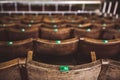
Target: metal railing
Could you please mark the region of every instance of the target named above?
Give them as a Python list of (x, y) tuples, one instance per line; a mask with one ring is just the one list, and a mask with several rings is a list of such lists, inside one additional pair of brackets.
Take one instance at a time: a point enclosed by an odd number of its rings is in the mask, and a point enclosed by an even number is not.
[[(8, 14), (17, 13), (23, 13), (21, 14), (30, 13), (34, 13), (39, 14), (43, 13), (41, 14), (46, 13), (50, 14), (55, 13), (59, 13), (63, 14), (67, 13), (71, 13), (75, 14), (80, 13), (91, 13), (89, 14), (96, 12), (93, 10), (86, 10), (86, 6), (92, 4), (90, 5), (94, 5), (98, 4), (99, 7), (97, 7), (99, 10), (101, 2), (102, 1), (97, 0), (81, 1), (52, 1), (54, 0), (48, 1), (35, 1), (37, 0), (31, 1), (32, 0), (26, 1), (28, 0), (24, 1), (17, 0), (15, 1), (16, 0), (11, 1), (3, 0), (5, 1), (0, 1), (1, 10), (0, 13), (10, 13)], [(41, 10), (37, 10), (37, 11), (32, 10), (32, 6), (34, 5), (38, 5), (41, 6)], [(27, 6), (28, 10), (19, 10), (18, 7), (19, 9), (19, 4), (21, 4), (25, 6)], [(7, 6), (9, 5), (13, 6), (14, 9), (12, 10), (5, 10), (5, 6), (3, 5), (8, 4)], [(79, 7), (78, 10), (72, 10), (72, 7), (75, 5), (79, 5), (81, 6), (79, 10)], [(66, 10), (62, 9), (64, 10), (59, 10), (60, 5), (61, 6), (65, 6), (63, 5), (67, 5), (68, 9)], [(45, 6), (46, 7), (47, 6), (54, 6), (54, 9), (56, 10), (46, 10)]]
[[(90, 14), (95, 13), (100, 13), (100, 14), (105, 16), (109, 15), (110, 16), (114, 16), (119, 17), (118, 13), (117, 12), (118, 7), (119, 3), (118, 1), (117, 1), (113, 3), (113, 1), (108, 1), (92, 0), (75, 0), (77, 1), (69, 0), (43, 0), (39, 1), (41, 0), (1, 0), (0, 3), (0, 13), (6, 13), (10, 14), (14, 13), (29, 14), (50, 14), (50, 15), (55, 13), (56, 14), (63, 14), (63, 15), (67, 13), (72, 14), (88, 13)], [(19, 10), (19, 8), (22, 8), (18, 6), (21, 6), (19, 5), (24, 6), (28, 9), (24, 10), (23, 8), (23, 10)], [(37, 10), (33, 10), (33, 6), (35, 5), (39, 6), (39, 9)], [(77, 7), (77, 10), (74, 10), (74, 7), (77, 5), (78, 9)], [(64, 10), (59, 10), (59, 9), (62, 5), (63, 9)], [(89, 7), (93, 7), (93, 9), (88, 9), (86, 8), (91, 8)], [(6, 6), (8, 6), (8, 7), (7, 11), (6, 8), (5, 10)], [(64, 8), (67, 7), (67, 8), (65, 11)], [(48, 7), (46, 10), (46, 6)], [(52, 10), (53, 8), (55, 10)], [(96, 5), (98, 6), (93, 6)], [(52, 6), (52, 9), (51, 8)]]

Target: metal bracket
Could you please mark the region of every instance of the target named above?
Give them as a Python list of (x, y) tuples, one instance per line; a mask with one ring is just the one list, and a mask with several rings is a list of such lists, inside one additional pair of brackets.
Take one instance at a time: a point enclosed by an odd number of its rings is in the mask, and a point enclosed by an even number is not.
[(33, 53), (33, 51), (28, 51), (27, 56), (27, 62), (32, 61)]
[(106, 59), (102, 59), (102, 64), (105, 65), (106, 65), (110, 63), (109, 60)]
[(96, 61), (96, 55), (95, 51), (91, 51), (91, 56), (92, 62)]
[(18, 58), (18, 64), (20, 68), (25, 67), (26, 67), (26, 58)]

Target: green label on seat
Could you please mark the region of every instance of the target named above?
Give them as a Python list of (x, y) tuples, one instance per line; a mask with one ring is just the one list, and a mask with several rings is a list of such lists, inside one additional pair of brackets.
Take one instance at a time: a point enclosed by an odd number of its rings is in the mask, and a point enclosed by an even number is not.
[(90, 32), (92, 30), (89, 28), (87, 28), (86, 31)]
[(56, 26), (58, 25), (53, 25), (54, 28), (58, 27)]
[(104, 44), (108, 43), (108, 40), (103, 40), (103, 43), (106, 43)]
[(60, 44), (62, 42), (60, 40), (56, 40), (56, 44)]
[(78, 27), (82, 27), (82, 24), (79, 24)]
[(35, 21), (33, 20), (29, 21), (32, 23)]
[(52, 23), (55, 23), (55, 20), (52, 19)]
[(25, 29), (21, 29), (22, 32), (25, 32)]
[(13, 45), (13, 42), (10, 41), (6, 43), (9, 45)]
[(6, 27), (6, 24), (1, 25), (4, 27)]
[(31, 27), (33, 25), (29, 24), (28, 23), (28, 27)]
[(58, 30), (59, 29), (54, 29), (54, 32), (57, 32)]
[(61, 66), (59, 67), (61, 72), (64, 72), (69, 71), (69, 66)]
[(104, 27), (105, 27), (108, 25), (106, 24), (101, 25)]

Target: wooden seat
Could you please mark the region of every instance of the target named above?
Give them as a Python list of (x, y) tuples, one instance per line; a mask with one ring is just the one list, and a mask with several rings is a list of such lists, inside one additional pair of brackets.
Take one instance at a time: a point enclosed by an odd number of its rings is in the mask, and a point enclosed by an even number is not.
[(34, 16), (36, 15), (28, 15), (26, 16), (25, 16), (24, 20), (21, 21), (22, 23), (27, 24), (32, 24), (41, 23), (42, 21), (42, 16), (38, 15)]
[(70, 38), (72, 39), (60, 40), (62, 41), (58, 40), (52, 40), (38, 39), (34, 42), (36, 42), (36, 46), (37, 52), (39, 55), (42, 54), (57, 55), (65, 55), (72, 54), (77, 52), (78, 42), (79, 40), (76, 38)]
[(29, 50), (33, 50), (33, 42), (32, 44), (33, 39), (32, 38), (28, 39), (19, 41), (1, 41), (0, 44), (0, 54), (1, 52), (0, 57), (0, 61), (4, 61), (16, 58), (17, 57), (25, 57), (27, 53)]
[(18, 64), (18, 59), (16, 59), (2, 63), (0, 63), (0, 80), (21, 80), (20, 70)]
[(2, 24), (1, 22), (0, 27), (7, 28), (15, 28), (16, 27), (16, 23), (12, 22), (9, 22), (5, 20), (6, 21), (2, 21)]
[(48, 28), (69, 28), (73, 27), (73, 26), (67, 23), (65, 24), (66, 23), (60, 24), (49, 24), (43, 23), (45, 24), (41, 24), (41, 27)]
[(7, 61), (0, 63), (0, 80), (28, 80), (28, 73), (27, 75), (26, 63), (30, 60), (26, 59), (29, 57), (25, 58), (18, 58)]
[(13, 21), (16, 22), (21, 22), (19, 21), (24, 20), (25, 16), (23, 15), (17, 14), (19, 15), (16, 14), (14, 14), (10, 16), (7, 16), (7, 20)]
[(119, 74), (120, 76), (120, 62), (119, 61), (109, 60), (102, 60), (102, 64), (103, 64), (101, 68), (100, 74), (99, 75), (98, 80), (119, 80), (120, 79)]
[(82, 16), (70, 15), (66, 15), (66, 17), (65, 15), (63, 19), (65, 20), (65, 23), (73, 24), (80, 23), (83, 21), (83, 17)]
[(34, 24), (27, 23), (29, 24), (18, 23), (20, 24), (17, 24), (16, 29), (22, 29), (22, 28), (26, 29), (31, 28), (36, 28), (34, 27), (39, 28), (41, 27), (41, 24), (40, 23)]
[(80, 26), (74, 28), (74, 35), (79, 38), (82, 37), (95, 38), (96, 39), (100, 37), (100, 35), (101, 29), (96, 27), (96, 26), (91, 24), (88, 24)]
[(103, 39), (113, 39), (120, 38), (120, 24), (115, 24), (114, 27), (109, 29), (105, 30), (103, 37)]
[(108, 40), (100, 40), (89, 38), (80, 38), (79, 50), (81, 50), (79, 52), (89, 57), (87, 58), (90, 58), (90, 52), (93, 51), (96, 53), (96, 57), (99, 59), (100, 58), (104, 59), (105, 58), (113, 58), (120, 53), (120, 39)]
[(40, 32), (40, 37), (44, 39), (55, 40), (61, 40), (68, 39), (73, 37), (73, 29), (71, 27), (67, 28), (55, 27), (57, 28), (49, 28), (41, 27)]
[(105, 79), (114, 80), (119, 80), (120, 70), (120, 62), (107, 59), (98, 60), (93, 62), (81, 65), (57, 65), (44, 63), (40, 62), (32, 61), (26, 62), (26, 59), (17, 58), (3, 63), (0, 63), (0, 79), (3, 80), (35, 80), (56, 80), (54, 79), (61, 80), (90, 80), (107, 80)]
[(73, 66), (67, 65), (64, 66), (60, 65), (52, 65), (39, 62), (33, 61), (32, 61), (28, 63), (27, 66), (28, 74), (28, 78), (31, 80), (45, 80), (49, 79), (50, 80), (97, 80), (98, 77), (101, 69), (101, 65), (100, 61), (96, 61), (96, 62), (83, 65), (73, 65), (75, 66), (71, 65)]
[(65, 21), (61, 19), (63, 19), (62, 16), (58, 15), (53, 15), (51, 16), (44, 16), (43, 21), (45, 23), (52, 24), (56, 24), (63, 23)]
[(19, 40), (23, 40), (29, 38), (38, 38), (39, 36), (39, 28), (35, 27), (36, 28), (28, 28), (24, 29), (24, 28), (19, 29), (11, 28), (8, 29), (8, 35), (9, 33), (8, 37), (9, 35), (9, 40), (14, 41)]
[(115, 27), (114, 26), (114, 22), (113, 24), (110, 20), (100, 19), (100, 20), (94, 23), (94, 25), (98, 27), (99, 28), (103, 29), (103, 30), (111, 28)]

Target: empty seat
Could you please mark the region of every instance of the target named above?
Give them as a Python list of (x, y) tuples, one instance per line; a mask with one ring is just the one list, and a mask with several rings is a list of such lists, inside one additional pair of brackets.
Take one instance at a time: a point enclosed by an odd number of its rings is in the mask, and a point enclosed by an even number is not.
[(19, 29), (11, 28), (8, 29), (8, 35), (9, 33), (8, 37), (9, 35), (9, 40), (15, 41), (18, 40), (23, 40), (29, 38), (38, 38), (39, 36), (39, 28), (35, 27), (36, 28), (32, 27), (34, 28), (25, 28), (27, 29), (23, 28)]
[(63, 22), (65, 21), (61, 19), (63, 19), (63, 17), (59, 15), (54, 15), (50, 16), (44, 16), (43, 21), (44, 23), (53, 24), (58, 24)]
[(0, 80), (21, 80), (21, 76), (20, 71), (18, 64), (15, 63), (19, 61), (16, 59), (2, 63), (0, 63)]
[(102, 37), (102, 39), (106, 39), (109, 40), (113, 39), (120, 38), (120, 34), (119, 30), (111, 29), (109, 29), (105, 31)]
[(40, 32), (40, 37), (44, 39), (55, 40), (61, 40), (68, 39), (73, 37), (73, 35), (72, 32), (73, 34), (73, 29), (71, 27), (67, 28), (62, 28), (58, 27), (54, 28), (49, 28), (41, 27)]
[(101, 65), (100, 61), (96, 61), (96, 62), (83, 65), (72, 66), (66, 65), (65, 66), (61, 65), (54, 65), (46, 64), (39, 62), (32, 61), (27, 64), (28, 75), (28, 79), (31, 80), (97, 80), (98, 77), (101, 69)]
[(94, 25), (104, 30), (107, 29), (114, 27), (114, 23), (111, 22), (111, 21), (103, 19), (100, 19), (100, 20), (94, 23)]
[(42, 16), (38, 15), (34, 16), (36, 15), (26, 15), (24, 19), (24, 20), (21, 21), (22, 23), (27, 24), (34, 24), (42, 22)]
[(18, 57), (25, 57), (27, 53), (29, 50), (33, 50), (33, 42), (32, 44), (33, 39), (29, 38), (31, 39), (29, 39), (18, 41), (1, 41), (0, 44), (0, 61), (3, 61), (12, 59)]
[(65, 55), (72, 54), (77, 52), (78, 42), (79, 40), (76, 38), (70, 38), (72, 39), (60, 40), (62, 41), (58, 40), (52, 40), (38, 39), (34, 42), (36, 42), (36, 47), (38, 55), (42, 54), (55, 55)]
[(108, 29), (104, 32), (103, 39), (113, 39), (120, 38), (120, 24), (115, 24), (113, 28)]
[(47, 24), (43, 23), (45, 24), (41, 24), (41, 27), (46, 28), (69, 28), (74, 27), (68, 23), (64, 24), (66, 23), (60, 24)]
[(119, 54), (120, 52), (120, 39), (108, 40), (100, 40), (88, 38), (80, 38), (79, 51), (80, 49), (79, 53), (84, 54), (89, 57), (87, 58), (90, 58), (90, 54), (92, 50), (93, 51), (96, 53), (97, 58), (112, 58)]
[(65, 23), (72, 23), (70, 24), (81, 23), (82, 22), (84, 18), (82, 16), (70, 15), (66, 15), (66, 17), (65, 15), (63, 19), (65, 20)]
[(100, 37), (100, 35), (101, 29), (95, 26), (96, 25), (89, 24), (85, 24), (87, 25), (82, 25), (74, 28), (74, 35), (79, 38), (80, 37), (84, 37), (95, 38), (96, 39)]
[(21, 22), (19, 21), (24, 20), (25, 16), (23, 15), (17, 14), (19, 15), (15, 14), (14, 15), (8, 16), (7, 15), (7, 20), (13, 21), (16, 22)]
[(16, 24), (18, 25), (14, 28), (18, 29), (22, 29), (22, 28), (26, 29), (31, 28), (36, 28), (34, 27), (40, 28), (41, 26), (41, 24), (40, 23), (34, 24), (29, 24), (31, 23), (26, 24), (18, 23), (20, 24)]
[(7, 27), (11, 28), (15, 28), (16, 27), (16, 23), (12, 22), (9, 22), (5, 20), (6, 21), (2, 21), (2, 24), (1, 22), (0, 27), (6, 28), (4, 27), (9, 28)]
[[(99, 75), (98, 80), (119, 80), (120, 79), (119, 75), (120, 77), (120, 62), (119, 61), (107, 60), (103, 60), (102, 64), (103, 62), (103, 64), (101, 68), (100, 74)], [(109, 64), (104, 64), (105, 62)]]

